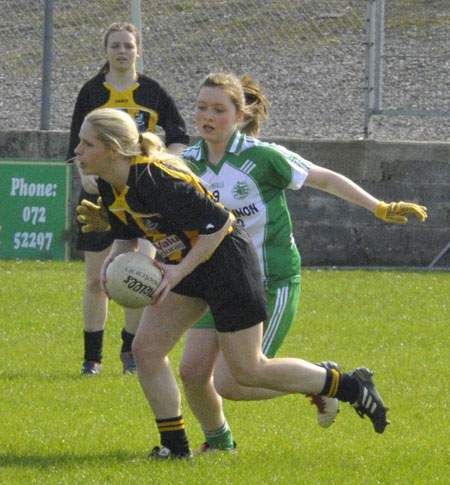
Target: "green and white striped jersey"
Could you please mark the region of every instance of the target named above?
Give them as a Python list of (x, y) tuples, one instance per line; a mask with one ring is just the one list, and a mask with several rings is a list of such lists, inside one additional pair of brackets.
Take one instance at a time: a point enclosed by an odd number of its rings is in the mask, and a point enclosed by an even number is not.
[(281, 146), (264, 142), (236, 131), (229, 142), (225, 155), (217, 166), (210, 165), (207, 160), (207, 147), (203, 140), (183, 152), (182, 157), (191, 162), (194, 169), (218, 201), (234, 213), (238, 222), (251, 236), (256, 247), (261, 269), (266, 286), (288, 281), (293, 282), (300, 280), (300, 271), (301, 259), (294, 240), (291, 220), (284, 191), (286, 189), (300, 189), (307, 177), (311, 163), (294, 153)]

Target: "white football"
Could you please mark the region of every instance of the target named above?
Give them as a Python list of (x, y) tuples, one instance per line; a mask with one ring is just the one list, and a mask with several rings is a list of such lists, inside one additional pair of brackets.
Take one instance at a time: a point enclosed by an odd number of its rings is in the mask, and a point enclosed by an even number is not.
[(110, 297), (116, 302), (121, 305), (128, 308), (139, 308), (144, 307), (152, 303), (152, 295), (154, 291), (159, 285), (163, 276), (161, 270), (154, 264), (154, 260), (145, 254), (137, 252), (129, 252), (118, 255), (108, 266), (106, 272), (106, 288)]

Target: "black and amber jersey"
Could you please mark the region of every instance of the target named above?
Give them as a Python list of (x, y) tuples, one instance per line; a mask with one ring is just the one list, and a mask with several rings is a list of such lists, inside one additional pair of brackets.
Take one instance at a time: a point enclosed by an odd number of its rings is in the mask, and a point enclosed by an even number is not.
[(164, 88), (156, 81), (139, 73), (136, 84), (128, 90), (119, 92), (113, 89), (105, 80), (105, 74), (101, 73), (90, 80), (81, 88), (76, 102), (71, 123), (69, 148), (66, 159), (74, 157), (74, 150), (79, 142), (79, 131), (86, 115), (93, 110), (99, 108), (115, 108), (125, 110), (132, 116), (141, 132), (148, 131), (155, 132), (158, 125), (164, 130), (166, 146), (176, 143), (187, 145), (189, 141), (184, 120), (183, 120), (173, 99)]
[(222, 228), (230, 216), (230, 212), (214, 201), (213, 195), (203, 187), (199, 180), (189, 174), (157, 162), (150, 163), (146, 157), (136, 157), (132, 159), (129, 175), (125, 189), (120, 194), (108, 183), (99, 178), (99, 189), (104, 204), (107, 209), (113, 235), (115, 239), (145, 238), (151, 241), (159, 254), (166, 263), (179, 263), (195, 244), (199, 236), (215, 233)]

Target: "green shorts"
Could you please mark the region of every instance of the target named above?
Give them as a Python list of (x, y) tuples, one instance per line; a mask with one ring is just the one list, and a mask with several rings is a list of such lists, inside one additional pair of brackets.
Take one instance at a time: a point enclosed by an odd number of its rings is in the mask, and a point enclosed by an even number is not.
[[(262, 347), (263, 354), (270, 358), (275, 357), (294, 320), (299, 303), (301, 288), (301, 283), (288, 283), (284, 286), (266, 289), (266, 294), (268, 317), (264, 322), (264, 333)], [(215, 328), (215, 322), (209, 310), (192, 328)]]

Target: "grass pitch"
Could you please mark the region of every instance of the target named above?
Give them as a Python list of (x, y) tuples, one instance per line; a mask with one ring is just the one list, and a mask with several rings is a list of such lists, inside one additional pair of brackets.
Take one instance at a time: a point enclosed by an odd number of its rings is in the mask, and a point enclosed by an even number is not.
[[(119, 358), (122, 310), (112, 302), (105, 337), (104, 370), (101, 376), (91, 378), (81, 377), (82, 343), (81, 299), (84, 275), (82, 263), (0, 261), (0, 319), (2, 338), (0, 357), (0, 484), (267, 484), (416, 484), (447, 483), (450, 475), (450, 445), (448, 419), (448, 365), (450, 341), (450, 273), (375, 271), (303, 271), (303, 291), (298, 317), (280, 352), (280, 356), (298, 356), (314, 362), (326, 359), (336, 360), (347, 371), (362, 364), (376, 370), (375, 380), (382, 397), (390, 408), (388, 415), (392, 422), (383, 435), (376, 434), (367, 418), (362, 421), (348, 405), (343, 404), (336, 423), (330, 429), (320, 429), (316, 423), (315, 410), (302, 395), (294, 395), (263, 402), (226, 402), (225, 407), (238, 447), (238, 455), (220, 454), (198, 457), (191, 463), (149, 463), (144, 459), (158, 440), (156, 427), (135, 376), (122, 376)], [(198, 425), (186, 405), (184, 413), (191, 445), (196, 448), (204, 440)], [(179, 361), (181, 342), (170, 356), (175, 367)]]

